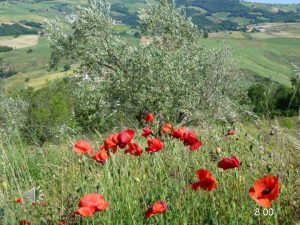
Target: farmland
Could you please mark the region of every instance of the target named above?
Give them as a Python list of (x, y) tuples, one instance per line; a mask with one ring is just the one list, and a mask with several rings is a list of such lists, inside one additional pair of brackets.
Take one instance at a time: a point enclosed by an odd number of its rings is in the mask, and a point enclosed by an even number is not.
[[(246, 33), (237, 31), (227, 32), (209, 33), (209, 38), (203, 40), (203, 44), (209, 47), (216, 47), (221, 46), (221, 43), (226, 42), (232, 49), (238, 65), (247, 79), (246, 80), (251, 82), (266, 78), (285, 85), (290, 85), (290, 78), (294, 76), (293, 63), (299, 66), (300, 58), (300, 46), (299, 42), (300, 32), (300, 28), (276, 32)], [(43, 78), (46, 82), (51, 74), (55, 74), (60, 71), (47, 71), (49, 63), (49, 59), (50, 55), (46, 37), (40, 37), (36, 46), (37, 36), (21, 36), (17, 38), (9, 37), (0, 37), (0, 45), (6, 45), (19, 48), (11, 52), (5, 53), (0, 53), (0, 57), (13, 68), (18, 71), (18, 75), (8, 79), (8, 86), (32, 86), (32, 83), (35, 83), (35, 78), (39, 80), (38, 84), (42, 84)], [(136, 45), (140, 41), (131, 35), (126, 35), (130, 45)], [(33, 49), (32, 53), (27, 53), (28, 49)], [(30, 41), (21, 41), (30, 37)], [(24, 82), (26, 78), (30, 78), (28, 82)], [(124, 31), (124, 28), (118, 28), (119, 30)], [(29, 47), (24, 47), (27, 45), (34, 45)], [(39, 85), (33, 84), (34, 88)], [(23, 45), (24, 48), (17, 47)], [(129, 29), (125, 27), (125, 31)]]

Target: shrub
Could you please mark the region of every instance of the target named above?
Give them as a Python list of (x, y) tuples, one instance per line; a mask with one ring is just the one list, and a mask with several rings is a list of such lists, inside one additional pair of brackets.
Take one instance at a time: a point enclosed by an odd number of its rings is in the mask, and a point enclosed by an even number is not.
[(51, 58), (51, 65), (54, 69), (61, 58), (66, 57), (74, 59), (76, 63), (80, 64), (80, 73), (89, 75), (93, 81), (101, 83), (101, 88), (94, 91), (98, 93), (97, 101), (104, 102), (107, 116), (114, 114), (130, 116), (129, 120), (133, 118), (140, 118), (142, 114), (148, 111), (152, 111), (170, 121), (177, 121), (180, 115), (189, 115), (190, 120), (198, 119), (201, 115), (206, 118), (218, 118), (227, 113), (233, 114), (234, 103), (233, 98), (239, 93), (236, 84), (238, 75), (229, 50), (225, 45), (222, 49), (215, 49), (209, 50), (204, 47), (202, 41), (202, 35), (194, 24), (172, 5), (164, 1), (157, 5), (148, 5), (146, 9), (140, 11), (140, 22), (143, 34), (152, 37), (154, 41), (151, 45), (131, 47), (122, 37), (114, 33), (114, 23), (109, 14), (109, 6), (106, 1), (92, 0), (87, 8), (78, 6), (73, 15), (66, 18), (65, 24), (56, 20), (47, 22), (47, 32), (50, 36), (50, 43), (52, 51)]
[(276, 116), (297, 116), (300, 111), (300, 92), (299, 77), (292, 80), (292, 87), (288, 87), (283, 85), (277, 85), (273, 87), (269, 84), (265, 85), (259, 84), (252, 85), (248, 90), (248, 95), (252, 103), (254, 112), (261, 115), (265, 115), (273, 117)]
[(6, 52), (11, 51), (14, 49), (12, 47), (6, 46), (0, 46), (0, 52)]
[(50, 84), (41, 89), (34, 91), (30, 91), (25, 94), (23, 94), (28, 102), (30, 102), (30, 106), (28, 112), (28, 118), (26, 126), (23, 130), (23, 136), (30, 142), (38, 144), (42, 144), (47, 141), (55, 141), (59, 140), (64, 137), (64, 135), (74, 131), (72, 130), (77, 126), (74, 120), (73, 105), (73, 101), (70, 83), (66, 83), (63, 81), (59, 81)]
[(0, 58), (0, 79), (7, 78), (12, 76), (16, 74), (18, 73), (12, 69), (7, 65), (4, 63), (2, 58)]
[(5, 94), (5, 87), (4, 80), (0, 80), (0, 134), (12, 135), (19, 131), (19, 130), (24, 128), (27, 117), (28, 104), (24, 101), (18, 98), (14, 98), (10, 97)]
[(64, 67), (64, 71), (66, 71), (70, 70), (71, 66), (69, 64), (65, 64)]

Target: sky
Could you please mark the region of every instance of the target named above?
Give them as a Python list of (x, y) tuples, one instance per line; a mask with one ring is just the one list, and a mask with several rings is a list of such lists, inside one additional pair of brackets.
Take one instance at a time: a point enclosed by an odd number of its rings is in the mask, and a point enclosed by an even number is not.
[(268, 3), (276, 3), (285, 4), (300, 3), (300, 0), (245, 0), (248, 2), (253, 2)]

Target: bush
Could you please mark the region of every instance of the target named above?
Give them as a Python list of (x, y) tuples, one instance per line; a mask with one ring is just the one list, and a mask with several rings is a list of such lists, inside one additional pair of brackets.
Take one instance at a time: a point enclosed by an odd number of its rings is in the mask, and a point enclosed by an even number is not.
[(277, 85), (275, 88), (270, 85), (255, 84), (248, 89), (248, 95), (252, 103), (254, 112), (261, 115), (266, 115), (271, 117), (278, 116), (296, 116), (299, 114), (300, 104), (300, 87), (298, 79), (292, 79), (292, 87), (288, 87), (281, 85)]
[(6, 52), (11, 51), (14, 49), (12, 47), (4, 46), (0, 46), (0, 52)]
[(24, 101), (18, 98), (12, 98), (6, 95), (5, 93), (5, 89), (4, 80), (0, 80), (0, 133), (1, 135), (5, 134), (10, 136), (18, 132), (19, 130), (24, 128), (26, 123), (27, 116), (28, 104)]
[(23, 136), (30, 142), (38, 144), (42, 144), (47, 141), (55, 141), (59, 140), (64, 137), (64, 135), (74, 131), (72, 130), (76, 128), (74, 119), (73, 104), (72, 91), (72, 87), (70, 83), (66, 83), (62, 81), (58, 81), (51, 84), (43, 88), (36, 91), (29, 90), (27, 93), (23, 94), (24, 98), (30, 103), (28, 113), (28, 118), (26, 126), (23, 130)]
[(121, 115), (113, 112), (108, 111), (107, 107), (107, 103), (103, 99), (103, 90), (102, 92), (103, 87), (102, 83), (98, 83), (90, 80), (84, 80), (76, 84), (78, 88), (75, 88), (74, 95), (74, 114), (79, 127), (81, 127), (84, 131), (89, 132), (94, 132), (94, 130), (100, 130), (102, 131), (112, 129), (114, 123), (115, 124), (122, 123), (126, 117), (125, 115)]
[(16, 74), (18, 73), (12, 69), (7, 65), (4, 63), (2, 58), (0, 58), (0, 79), (7, 78), (12, 76)]
[(64, 71), (66, 71), (70, 70), (71, 66), (69, 64), (65, 64), (64, 67)]

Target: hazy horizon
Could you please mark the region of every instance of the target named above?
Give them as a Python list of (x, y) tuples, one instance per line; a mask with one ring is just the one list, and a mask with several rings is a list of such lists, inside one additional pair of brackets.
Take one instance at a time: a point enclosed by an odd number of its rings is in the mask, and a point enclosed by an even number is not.
[(300, 3), (300, 0), (246, 0), (246, 2), (251, 2), (262, 3), (277, 4), (295, 4)]

